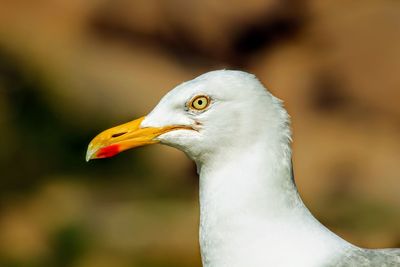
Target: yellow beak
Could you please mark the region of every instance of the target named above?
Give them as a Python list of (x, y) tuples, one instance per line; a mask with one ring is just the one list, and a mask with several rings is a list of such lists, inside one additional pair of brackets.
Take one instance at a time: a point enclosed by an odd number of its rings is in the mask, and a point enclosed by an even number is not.
[(86, 156), (86, 161), (93, 159), (111, 157), (121, 152), (131, 148), (158, 143), (159, 141), (154, 139), (160, 135), (173, 130), (182, 129), (193, 129), (185, 126), (176, 126), (156, 127), (140, 128), (141, 123), (145, 117), (140, 118), (132, 121), (106, 130), (97, 135), (89, 144)]

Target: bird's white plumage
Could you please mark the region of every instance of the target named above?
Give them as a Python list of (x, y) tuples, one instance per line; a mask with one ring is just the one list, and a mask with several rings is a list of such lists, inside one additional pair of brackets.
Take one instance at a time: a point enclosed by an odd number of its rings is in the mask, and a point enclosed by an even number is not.
[[(159, 127), (171, 125), (189, 126), (197, 130), (181, 130), (171, 131), (157, 137), (161, 142), (180, 149), (196, 162), (200, 179), (200, 241), (203, 266), (308, 266), (369, 266), (369, 254), (345, 241), (328, 230), (313, 217), (301, 200), (293, 180), (290, 148), (291, 134), (288, 115), (280, 100), (271, 95), (254, 76), (245, 72), (221, 70), (207, 73), (191, 81), (181, 84), (167, 94), (141, 124), (141, 127)], [(199, 95), (207, 95), (211, 100), (209, 107), (203, 111), (196, 111), (187, 106), (189, 101)], [(350, 265), (364, 258), (366, 265)], [(396, 259), (391, 259), (395, 265)], [(398, 260), (400, 266), (400, 256)]]

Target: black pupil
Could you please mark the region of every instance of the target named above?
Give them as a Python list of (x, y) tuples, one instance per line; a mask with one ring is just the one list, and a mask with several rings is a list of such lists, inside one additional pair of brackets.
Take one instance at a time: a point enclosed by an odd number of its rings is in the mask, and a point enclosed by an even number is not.
[(203, 101), (202, 100), (198, 100), (198, 104), (201, 105), (202, 105)]

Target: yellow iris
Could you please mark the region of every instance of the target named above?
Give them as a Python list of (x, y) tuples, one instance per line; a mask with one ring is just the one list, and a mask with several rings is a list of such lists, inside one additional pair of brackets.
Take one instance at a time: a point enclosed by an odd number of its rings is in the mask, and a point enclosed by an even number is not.
[(209, 98), (206, 96), (198, 96), (192, 100), (190, 106), (192, 108), (198, 110), (204, 110), (207, 106), (208, 108), (209, 102)]

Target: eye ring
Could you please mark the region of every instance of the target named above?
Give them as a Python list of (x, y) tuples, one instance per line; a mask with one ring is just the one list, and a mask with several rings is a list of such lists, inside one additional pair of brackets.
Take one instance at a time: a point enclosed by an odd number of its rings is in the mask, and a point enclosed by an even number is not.
[(190, 102), (189, 107), (192, 109), (196, 110), (201, 111), (205, 109), (209, 106), (210, 102), (210, 98), (209, 97), (204, 95), (199, 95), (201, 96), (197, 96)]

